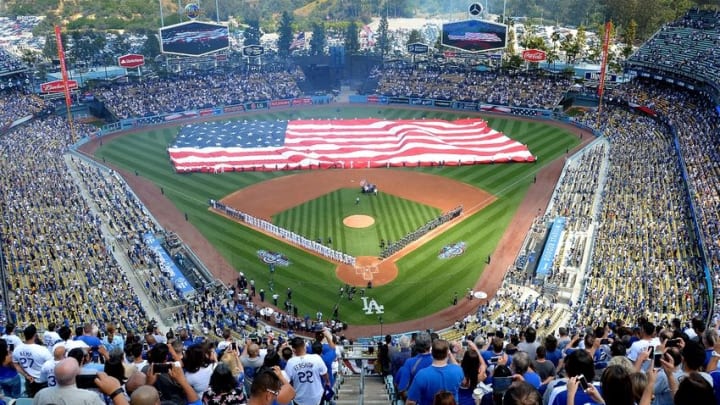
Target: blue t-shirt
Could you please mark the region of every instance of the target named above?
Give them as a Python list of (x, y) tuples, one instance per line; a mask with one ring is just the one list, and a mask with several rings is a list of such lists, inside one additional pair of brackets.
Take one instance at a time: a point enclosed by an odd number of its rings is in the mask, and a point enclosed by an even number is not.
[(474, 387), (469, 387), (465, 388), (461, 387), (458, 392), (458, 398), (457, 405), (475, 405), (475, 401), (472, 395), (473, 395)]
[(527, 371), (523, 376), (524, 380), (538, 390), (542, 382), (538, 374), (532, 371)]
[(98, 338), (94, 336), (83, 335), (76, 337), (76, 340), (78, 340), (82, 341), (92, 348), (93, 347), (98, 347), (102, 345), (102, 341)]
[(562, 350), (558, 349), (555, 350), (551, 352), (546, 352), (546, 360), (550, 361), (555, 365), (556, 369), (558, 365), (563, 356)]
[(421, 369), (428, 367), (432, 364), (432, 357), (430, 353), (416, 355), (406, 360), (398, 375), (398, 379), (397, 386), (399, 391), (407, 390), (413, 374), (416, 376)]
[(454, 394), (456, 404), (458, 401), (458, 391), (461, 383), (464, 378), (464, 374), (460, 366), (453, 364), (448, 364), (443, 367), (430, 366), (418, 371), (408, 391), (408, 399), (414, 401), (419, 405), (432, 405), (433, 403), (435, 394), (439, 391), (448, 391)]
[[(593, 401), (591, 397), (582, 390), (579, 387), (575, 395), (575, 404), (578, 405), (603, 405)], [(567, 404), (567, 391), (563, 390), (556, 395), (554, 401), (549, 405), (563, 405)], [(596, 390), (599, 394), (603, 394), (601, 388), (599, 384), (593, 384)], [(564, 382), (556, 385), (555, 387), (566, 385), (566, 382)]]

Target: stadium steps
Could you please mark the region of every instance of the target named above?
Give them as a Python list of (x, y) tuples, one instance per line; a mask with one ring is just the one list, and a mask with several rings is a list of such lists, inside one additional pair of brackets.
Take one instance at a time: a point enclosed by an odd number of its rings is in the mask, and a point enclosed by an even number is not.
[[(373, 376), (365, 376), (364, 381), (364, 395), (362, 395), (362, 403), (365, 405), (387, 405), (391, 403), (390, 397), (384, 381), (381, 376), (371, 375)], [(360, 387), (360, 376), (354, 375), (344, 377), (344, 382), (336, 394), (337, 398), (334, 403), (337, 405), (356, 405), (360, 403), (361, 396)]]

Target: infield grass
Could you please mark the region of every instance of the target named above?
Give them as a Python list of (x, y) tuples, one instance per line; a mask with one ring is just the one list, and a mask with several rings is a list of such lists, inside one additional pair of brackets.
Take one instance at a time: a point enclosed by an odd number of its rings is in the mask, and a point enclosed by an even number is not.
[[(397, 241), (410, 232), (415, 230), (425, 223), (441, 214), (438, 209), (382, 192), (376, 196), (371, 194), (361, 194), (358, 188), (343, 188), (297, 206), (273, 216), (272, 223), (295, 232), (311, 240), (322, 239), (321, 243), (327, 243), (327, 238), (332, 237), (332, 247), (340, 251), (356, 256), (378, 256), (381, 250), (379, 246), (381, 239), (385, 241)], [(343, 224), (343, 219), (351, 215), (366, 215), (375, 219), (375, 223), (365, 228), (350, 228)], [(360, 203), (356, 204), (356, 198), (360, 198)]]
[[(367, 293), (385, 307), (383, 322), (388, 323), (417, 318), (434, 313), (451, 304), (455, 291), (461, 298), (468, 288), (472, 288), (485, 267), (485, 260), (494, 250), (523, 199), (534, 176), (543, 166), (562, 156), (579, 143), (578, 135), (539, 121), (516, 120), (510, 117), (483, 116), (492, 127), (527, 145), (532, 153), (540, 158), (537, 163), (517, 163), (488, 165), (379, 170), (415, 170), (444, 176), (475, 186), (493, 194), (498, 199), (490, 205), (398, 261), (399, 274), (396, 280), (386, 286), (374, 288)], [(335, 277), (333, 264), (208, 211), (207, 199), (220, 199), (238, 189), (293, 172), (254, 172), (214, 174), (176, 174), (170, 164), (166, 151), (179, 127), (149, 129), (145, 132), (130, 134), (107, 141), (97, 150), (96, 157), (155, 182), (182, 213), (187, 213), (190, 221), (236, 269), (255, 279), (258, 288), (267, 287), (270, 276), (267, 266), (256, 257), (257, 250), (262, 249), (283, 252), (293, 263), (288, 267), (277, 268), (274, 277), (275, 288), (282, 291), (290, 287), (301, 314), (313, 315), (319, 310), (329, 315), (336, 302), (340, 304), (340, 317), (350, 324), (378, 324), (378, 315), (365, 315), (360, 300), (339, 300), (337, 292), (342, 283)], [(423, 117), (450, 120), (475, 114), (442, 110), (423, 110), (392, 108), (332, 106), (298, 110), (267, 111), (239, 118), (265, 120), (312, 118), (345, 118), (378, 117), (390, 119), (405, 119)], [(282, 212), (277, 221), (294, 221), (293, 227), (306, 228), (314, 236), (330, 236), (330, 230), (306, 223), (308, 216), (295, 217)], [(467, 244), (466, 254), (442, 261), (437, 254), (446, 245), (461, 241)], [(344, 241), (352, 253), (356, 242)]]

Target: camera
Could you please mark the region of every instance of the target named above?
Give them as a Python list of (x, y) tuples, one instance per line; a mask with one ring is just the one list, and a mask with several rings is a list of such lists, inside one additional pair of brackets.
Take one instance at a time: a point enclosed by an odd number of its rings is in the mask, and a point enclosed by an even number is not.
[(236, 342), (232, 342), (230, 346), (231, 350), (236, 351), (238, 351), (238, 347)]
[(499, 362), (500, 356), (494, 356), (490, 358), (490, 363), (493, 364), (497, 364)]

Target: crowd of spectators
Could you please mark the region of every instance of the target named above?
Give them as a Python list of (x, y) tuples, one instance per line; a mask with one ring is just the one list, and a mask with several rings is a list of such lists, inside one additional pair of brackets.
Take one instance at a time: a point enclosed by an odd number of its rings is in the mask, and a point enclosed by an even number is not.
[(106, 106), (117, 118), (145, 117), (165, 113), (186, 111), (219, 106), (241, 104), (247, 102), (294, 98), (302, 95), (297, 83), (305, 78), (299, 68), (291, 71), (276, 70), (268, 72), (236, 73), (204, 73), (186, 72), (176, 77), (148, 79), (135, 83), (114, 86), (102, 91), (100, 95)]
[(648, 82), (626, 86), (624, 90), (629, 100), (640, 105), (649, 105), (669, 120), (676, 132), (682, 156), (682, 160), (687, 170), (688, 181), (700, 232), (705, 242), (704, 247), (708, 257), (708, 264), (715, 281), (715, 288), (720, 287), (720, 226), (718, 219), (720, 208), (720, 192), (717, 180), (720, 169), (718, 165), (720, 154), (717, 149), (720, 120), (714, 106), (709, 100), (699, 97), (694, 92)]
[[(145, 315), (125, 276), (106, 248), (99, 228), (101, 220), (90, 210), (63, 157), (71, 136), (66, 120), (54, 116), (46, 119), (36, 120), (3, 136), (0, 141), (4, 157), (0, 163), (2, 175), (0, 191), (3, 205), (3, 224), (2, 228), (5, 286), (11, 297), (10, 312), (13, 321), (23, 324), (32, 323), (43, 325), (53, 322), (72, 324), (93, 320), (122, 322), (127, 329), (134, 329)], [(88, 130), (80, 125), (79, 131)]]
[[(618, 107), (607, 107), (600, 120), (588, 114), (575, 119), (599, 129), (608, 143), (599, 143), (568, 168), (545, 216), (567, 215), (569, 231), (584, 231), (592, 221), (598, 221), (582, 299), (564, 306), (528, 287), (525, 282), (506, 284), (488, 305), (481, 305), (476, 315), (457, 323), (453, 340), (467, 340), (468, 348), (422, 337), (425, 363), (447, 368), (453, 357), (476, 357), (478, 365), (462, 371), (491, 386), (493, 374), (505, 366), (528, 382), (537, 381), (530, 373), (546, 367), (530, 362), (547, 357), (555, 366), (526, 392), (540, 394), (555, 375), (567, 374), (567, 393), (578, 391), (577, 375), (584, 374), (587, 380), (602, 380), (596, 392), (585, 390), (594, 402), (613, 393), (611, 378), (629, 379), (633, 371), (646, 370), (647, 386), (666, 396), (669, 392), (655, 383), (664, 378), (670, 391), (675, 366), (685, 364), (688, 376), (670, 396), (682, 395), (684, 381), (694, 381), (698, 390), (707, 388), (692, 372), (716, 369), (717, 324), (704, 330), (702, 318), (685, 329), (680, 319), (705, 316), (709, 310), (698, 236), (704, 238), (716, 287), (720, 287), (718, 161), (717, 137), (720, 121), (711, 104), (691, 93), (645, 83), (635, 83), (613, 90), (618, 97), (655, 108), (673, 125), (683, 155), (677, 156), (671, 131), (657, 121)], [(158, 260), (143, 242), (143, 232), (163, 232), (117, 174), (64, 154), (72, 140), (64, 119), (53, 116), (32, 121), (1, 137), (0, 185), (5, 293), (10, 297), (10, 321), (21, 325), (36, 324), (48, 331), (61, 324), (60, 339), (68, 342), (67, 329), (78, 324), (96, 325), (78, 335), (108, 332), (122, 336), (125, 355), (120, 364), (182, 362), (185, 374), (171, 366), (170, 379), (193, 388), (182, 393), (188, 402), (198, 401), (211, 388), (214, 393), (236, 390), (244, 356), (281, 358), (284, 337), (271, 328), (314, 331), (321, 321), (293, 313), (292, 291), (272, 297), (272, 308), (242, 273), (234, 285), (202, 289), (193, 297), (182, 297), (159, 267)], [(455, 99), (521, 106), (553, 106), (570, 83), (544, 77), (485, 74), (403, 70), (381, 72), (380, 85), (386, 95)], [(231, 103), (242, 97), (279, 98), (278, 83), (294, 82), (253, 74), (241, 77), (199, 76), (148, 81), (106, 91), (105, 99), (115, 110), (136, 116)], [(234, 384), (213, 386), (209, 372), (198, 385), (190, 380), (226, 353), (193, 344), (222, 337), (229, 344), (233, 332), (254, 331), (227, 360)], [(393, 373), (398, 391), (407, 391), (408, 400), (425, 404), (425, 387), (412, 387), (408, 374), (416, 373), (409, 360)], [(7, 98), (3, 119), (12, 120), (24, 114), (28, 106), (43, 107), (35, 98), (17, 94)], [(167, 316), (169, 325), (185, 325), (175, 338), (145, 327), (156, 312)], [(669, 354), (660, 361), (661, 373), (648, 366), (644, 345)], [(624, 372), (607, 365), (610, 357), (626, 357), (636, 365)], [(576, 245), (567, 264), (578, 268), (582, 249)], [(462, 381), (445, 388), (460, 402)], [(689, 200), (693, 202), (701, 235), (695, 236)], [(137, 366), (151, 382), (158, 376), (155, 369)], [(720, 372), (705, 374), (707, 387), (720, 380)], [(684, 188), (681, 164), (687, 167), (690, 196)], [(112, 355), (88, 350), (88, 356), (110, 360)], [(325, 336), (319, 340), (334, 348), (337, 337)], [(563, 395), (550, 388), (549, 404)], [(201, 353), (194, 363), (181, 353)], [(138, 294), (151, 297), (152, 312)], [(93, 130), (81, 124), (77, 129), (85, 136)], [(193, 339), (193, 328), (209, 339)], [(636, 402), (643, 403), (646, 390), (640, 389)], [(179, 105), (185, 93), (198, 96)], [(593, 370), (578, 373), (578, 362)], [(550, 279), (566, 277), (557, 270)], [(107, 350), (117, 345), (106, 338)], [(292, 344), (297, 355), (305, 352)], [(87, 361), (81, 353), (78, 366)]]
[(379, 95), (475, 102), (510, 106), (514, 107), (553, 108), (570, 88), (572, 81), (561, 77), (550, 77), (539, 74), (519, 74), (511, 76), (493, 72), (473, 72), (455, 71), (442, 68), (424, 70), (409, 68), (387, 69), (379, 71), (380, 77), (376, 91)]
[(25, 70), (27, 69), (27, 65), (17, 57), (9, 53), (7, 50), (0, 48), (0, 76), (2, 76)]
[(603, 191), (603, 199), (584, 302), (579, 317), (584, 325), (587, 319), (607, 318), (632, 319), (644, 314), (651, 314), (658, 319), (667, 319), (684, 314), (700, 315), (708, 312), (702, 264), (692, 222), (687, 194), (683, 184), (679, 160), (668, 131), (649, 117), (640, 116), (618, 108), (608, 108), (601, 119), (603, 132), (611, 144), (609, 167)]
[(720, 79), (720, 24), (718, 24), (718, 10), (706, 10), (692, 9), (681, 18), (665, 26), (633, 54), (629, 60), (630, 64), (636, 63), (649, 68), (657, 68), (690, 77), (700, 76), (706, 80), (717, 83)]
[(0, 129), (7, 127), (14, 121), (29, 115), (34, 115), (40, 113), (44, 110), (49, 107), (46, 102), (38, 97), (26, 95), (20, 88), (10, 89), (5, 90), (0, 93)]

